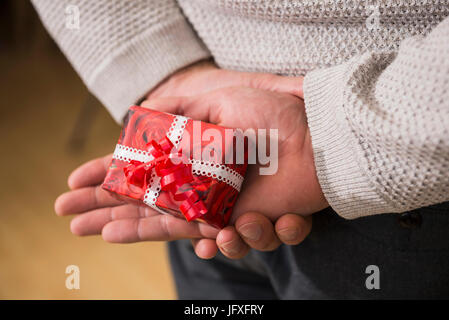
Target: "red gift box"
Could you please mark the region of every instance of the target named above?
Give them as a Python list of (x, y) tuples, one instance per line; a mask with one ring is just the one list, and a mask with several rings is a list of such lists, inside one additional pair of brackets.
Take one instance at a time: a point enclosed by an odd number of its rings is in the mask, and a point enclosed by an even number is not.
[(129, 110), (109, 168), (102, 187), (123, 199), (134, 199), (140, 204), (149, 206), (162, 213), (166, 213), (185, 218), (189, 221), (195, 220), (207, 223), (221, 229), (227, 224), (238, 195), (247, 167), (247, 144), (243, 143), (243, 161), (236, 161), (235, 153), (237, 138), (242, 138), (241, 131), (222, 127), (181, 116), (177, 116), (140, 107), (134, 105)]

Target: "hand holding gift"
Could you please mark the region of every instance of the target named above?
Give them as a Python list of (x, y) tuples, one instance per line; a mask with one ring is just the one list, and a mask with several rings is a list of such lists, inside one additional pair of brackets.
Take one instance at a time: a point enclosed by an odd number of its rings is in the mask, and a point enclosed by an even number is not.
[[(197, 220), (221, 228), (227, 224), (242, 184), (247, 165), (246, 158), (245, 142), (239, 131), (193, 120), (183, 116), (177, 116), (134, 106), (129, 111), (107, 175), (103, 184), (104, 189), (122, 196), (140, 201), (159, 212), (173, 214), (188, 221)], [(240, 163), (234, 161), (235, 140), (240, 136), (242, 157)], [(203, 135), (214, 133), (211, 141), (203, 141)], [(225, 161), (228, 154), (233, 157)]]
[(269, 175), (260, 175), (261, 165), (250, 165), (246, 174), (243, 188), (235, 207), (231, 218), (231, 222), (235, 221), (242, 213), (251, 211), (262, 213), (274, 221), (285, 212), (293, 212), (305, 216), (321, 210), (327, 206), (316, 175), (310, 135), (307, 125), (303, 100), (291, 95), (250, 88), (240, 87), (236, 88), (232, 87), (217, 90), (204, 94), (191, 97), (173, 97), (154, 99), (146, 101), (141, 106), (160, 111), (179, 114), (195, 119), (225, 127), (245, 129), (276, 129), (278, 133), (278, 144), (277, 173)]
[[(99, 186), (105, 176), (110, 157), (93, 161), (81, 167), (72, 174), (69, 184), (74, 191), (61, 196), (57, 203), (57, 210), (62, 214), (84, 212), (72, 221), (72, 231), (80, 235), (97, 234), (102, 233), (105, 240), (113, 242), (124, 242), (170, 240), (185, 238), (195, 239), (196, 253), (203, 257), (214, 256), (215, 237), (220, 248), (228, 257), (237, 258), (243, 256), (247, 250), (247, 244), (256, 249), (265, 250), (273, 249), (280, 243), (270, 222), (255, 212), (262, 212), (276, 223), (276, 230), (293, 225), (307, 226), (308, 230), (302, 228), (295, 242), (300, 242), (307, 234), (310, 229), (310, 224), (305, 224), (300, 216), (286, 215), (277, 220), (275, 219), (286, 212), (310, 213), (327, 206), (315, 176), (310, 138), (307, 127), (302, 100), (286, 94), (247, 88), (229, 88), (186, 98), (172, 98), (153, 100), (142, 105), (157, 108), (162, 111), (174, 113), (181, 113), (194, 119), (213, 122), (223, 126), (246, 128), (279, 128), (279, 170), (274, 176), (259, 176), (257, 165), (251, 165), (246, 176), (242, 192), (234, 208), (231, 225), (235, 222), (236, 227), (242, 235), (240, 228), (251, 222), (256, 222), (264, 229), (261, 238), (257, 240), (246, 239), (244, 243), (235, 228), (230, 226), (220, 231), (205, 224), (190, 223), (169, 215), (161, 215), (150, 208), (128, 204), (118, 201), (102, 190)], [(231, 243), (234, 248), (238, 247), (242, 249), (237, 252), (227, 253), (224, 247)]]

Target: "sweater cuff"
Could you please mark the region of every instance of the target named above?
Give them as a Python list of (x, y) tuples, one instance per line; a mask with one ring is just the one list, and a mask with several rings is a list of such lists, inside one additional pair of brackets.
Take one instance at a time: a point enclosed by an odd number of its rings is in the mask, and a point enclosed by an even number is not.
[(361, 142), (351, 133), (351, 126), (344, 109), (353, 107), (344, 103), (344, 89), (352, 66), (348, 63), (325, 69), (313, 71), (307, 74), (304, 81), (304, 97), (309, 128), (311, 134), (314, 158), (318, 179), (325, 197), (332, 208), (341, 216), (346, 219), (353, 219), (365, 216), (396, 211), (394, 207), (379, 195), (370, 181), (364, 166), (364, 153), (361, 147)]
[(121, 123), (129, 107), (134, 104), (165, 78), (179, 69), (201, 60), (208, 58), (210, 54), (194, 33), (184, 18), (180, 16), (161, 23), (139, 35), (123, 47), (119, 48), (112, 54), (110, 59), (99, 66), (94, 74), (86, 83), (89, 88), (105, 106), (117, 122)]

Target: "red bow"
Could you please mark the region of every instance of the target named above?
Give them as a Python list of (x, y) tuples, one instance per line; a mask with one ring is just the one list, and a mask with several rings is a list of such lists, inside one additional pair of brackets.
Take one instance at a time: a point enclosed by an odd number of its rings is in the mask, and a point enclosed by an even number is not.
[[(172, 153), (174, 146), (172, 142), (165, 136), (159, 143), (153, 140), (147, 144), (148, 152), (155, 158), (147, 163), (140, 162), (136, 160), (132, 160), (129, 165), (124, 168), (125, 174), (129, 183), (137, 186), (145, 190), (148, 186), (151, 179), (151, 173), (153, 169), (160, 178), (161, 190), (166, 191), (172, 194), (174, 200), (181, 201), (180, 210), (185, 217), (189, 221), (199, 218), (207, 213), (207, 209), (195, 190), (191, 189), (178, 193), (180, 187), (187, 183), (194, 181), (191, 164), (182, 160), (180, 150), (176, 152)], [(178, 157), (179, 164), (174, 164), (172, 159)]]

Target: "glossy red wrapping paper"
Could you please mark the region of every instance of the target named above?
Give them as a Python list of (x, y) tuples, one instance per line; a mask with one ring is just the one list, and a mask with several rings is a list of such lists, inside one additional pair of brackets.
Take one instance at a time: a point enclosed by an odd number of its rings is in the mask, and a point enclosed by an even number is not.
[[(215, 178), (204, 175), (193, 174), (193, 180), (185, 184), (180, 188), (181, 192), (192, 190), (197, 194), (199, 199), (204, 205), (206, 212), (194, 220), (206, 223), (218, 228), (223, 228), (228, 222), (239, 192), (232, 186)], [(160, 112), (136, 106), (132, 106), (129, 110), (117, 144), (141, 150), (148, 150), (148, 144), (152, 141), (162, 141), (167, 135), (175, 117), (174, 115)], [(190, 149), (190, 158), (196, 159), (205, 149), (210, 150), (211, 141), (217, 147), (221, 146), (221, 151), (211, 153), (214, 158), (208, 159), (223, 165), (244, 177), (247, 166), (247, 154), (245, 145), (244, 164), (225, 164), (225, 150), (232, 147), (235, 152), (235, 138), (230, 142), (226, 141), (225, 128), (201, 121), (201, 136), (198, 140), (198, 135), (194, 135), (194, 122), (197, 122), (195, 128), (199, 128), (199, 121), (189, 119), (186, 125), (177, 150)], [(125, 172), (130, 165), (127, 161), (113, 159), (111, 163), (104, 181), (102, 187), (121, 199), (136, 203), (143, 206), (148, 205), (143, 202), (145, 194), (145, 188), (129, 182)], [(155, 205), (164, 212), (180, 217), (185, 218), (180, 209), (181, 203), (172, 193), (161, 190), (157, 198)], [(222, 141), (213, 141), (214, 138), (207, 139), (203, 137), (203, 132), (211, 127), (221, 132)]]

